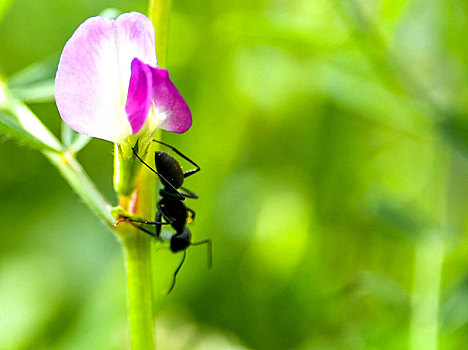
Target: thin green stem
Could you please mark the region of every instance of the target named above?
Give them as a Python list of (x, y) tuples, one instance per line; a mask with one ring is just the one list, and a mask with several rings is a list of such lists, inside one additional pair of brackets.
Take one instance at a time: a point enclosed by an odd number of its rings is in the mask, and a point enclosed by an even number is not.
[(150, 0), (149, 9), (148, 13), (151, 20), (155, 28), (155, 36), (156, 52), (158, 60), (158, 66), (161, 68), (166, 68), (167, 62), (167, 55), (169, 23), (170, 16), (170, 12), (172, 5), (172, 0)]
[(451, 156), (449, 148), (442, 143), (436, 144), (434, 148), (436, 149), (434, 159), (432, 180), (429, 184), (422, 202), (426, 204), (428, 211), (432, 213), (432, 217), (436, 219), (437, 225), (431, 229), (427, 230), (421, 240), (417, 242), (414, 265), (414, 278), (412, 296), (412, 310), (410, 340), (410, 350), (438, 350), (439, 336), (439, 311), (442, 270), (446, 252), (446, 234), (449, 192), (448, 188)]
[(55, 153), (47, 151), (42, 152), (59, 171), (69, 184), (85, 203), (110, 229), (115, 230), (115, 220), (110, 213), (111, 206), (106, 202), (102, 195), (89, 178), (79, 163), (71, 154), (65, 153)]

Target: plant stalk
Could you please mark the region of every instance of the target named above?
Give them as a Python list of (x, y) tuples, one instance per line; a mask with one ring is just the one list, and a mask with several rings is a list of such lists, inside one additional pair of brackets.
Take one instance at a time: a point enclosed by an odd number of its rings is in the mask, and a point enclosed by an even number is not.
[[(127, 223), (122, 223), (117, 230), (121, 240), (124, 252), (127, 277), (129, 321), (130, 322), (131, 344), (133, 350), (151, 350), (156, 349), (153, 311), (152, 288), (151, 251), (151, 237)], [(156, 205), (156, 176), (144, 167), (140, 172), (137, 188), (131, 197), (120, 196), (120, 204), (124, 210), (144, 218), (154, 218)], [(166, 68), (167, 52), (167, 43), (170, 11), (172, 4), (172, 0), (150, 0), (149, 7), (149, 16), (155, 28), (155, 42), (158, 61), (158, 67)], [(148, 148), (147, 155), (153, 155), (157, 146), (151, 142)], [(154, 167), (152, 156), (147, 156), (145, 161)]]
[[(152, 275), (151, 262), (151, 237), (145, 233), (127, 223), (123, 223), (118, 226), (118, 231), (123, 247), (127, 277), (128, 303), (131, 343), (133, 350), (152, 350), (156, 349), (155, 340), (155, 333), (153, 311)], [(150, 219), (154, 217), (156, 205), (156, 176), (144, 167), (138, 176), (138, 186), (132, 197), (120, 197), (120, 204), (123, 209), (144, 218)], [(152, 165), (152, 161), (155, 144), (151, 142), (145, 161)]]
[(152, 300), (152, 282), (151, 259), (151, 242), (150, 237), (141, 232), (137, 232), (133, 227), (127, 227), (128, 233), (121, 241), (123, 247), (126, 269), (128, 296), (128, 306), (131, 340), (131, 345), (133, 350), (155, 350), (155, 345), (154, 322)]

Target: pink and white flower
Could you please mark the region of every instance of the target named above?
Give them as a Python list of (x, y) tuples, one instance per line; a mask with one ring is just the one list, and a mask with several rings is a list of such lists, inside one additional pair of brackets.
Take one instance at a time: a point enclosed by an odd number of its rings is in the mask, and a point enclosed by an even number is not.
[(63, 120), (74, 130), (86, 135), (114, 142), (125, 148), (133, 147), (138, 140), (147, 143), (151, 141), (157, 128), (179, 133), (189, 130), (192, 121), (190, 109), (170, 79), (167, 71), (157, 67), (154, 38), (154, 29), (150, 20), (142, 14), (134, 12), (123, 14), (114, 20), (93, 16), (80, 25), (66, 44), (61, 56), (55, 83), (55, 96), (58, 109)]

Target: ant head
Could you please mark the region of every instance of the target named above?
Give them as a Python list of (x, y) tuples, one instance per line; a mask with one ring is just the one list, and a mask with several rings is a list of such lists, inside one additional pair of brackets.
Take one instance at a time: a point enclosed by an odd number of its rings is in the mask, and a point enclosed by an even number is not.
[[(178, 188), (182, 186), (184, 179), (184, 174), (182, 169), (178, 161), (168, 153), (160, 151), (156, 151), (155, 154), (155, 163), (157, 171), (166, 179), (170, 182), (173, 187)], [(167, 187), (167, 183), (163, 182), (164, 186)]]
[(180, 233), (175, 234), (171, 237), (170, 246), (171, 251), (175, 253), (179, 251), (182, 251), (187, 249), (187, 248), (191, 243), (191, 234), (188, 228), (184, 228), (184, 230)]

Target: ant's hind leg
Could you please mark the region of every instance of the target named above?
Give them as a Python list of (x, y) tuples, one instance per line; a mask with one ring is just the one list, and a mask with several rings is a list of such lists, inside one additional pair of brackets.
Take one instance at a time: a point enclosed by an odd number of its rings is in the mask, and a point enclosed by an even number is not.
[(187, 207), (186, 210), (187, 208), (187, 212), (189, 212), (191, 214), (189, 219), (190, 221), (190, 223), (194, 221), (195, 219), (196, 214), (194, 210), (190, 208)]
[(204, 240), (192, 243), (190, 244), (193, 246), (205, 244), (207, 244), (207, 257), (208, 267), (211, 268), (212, 266), (212, 241), (209, 237), (208, 239), (204, 239)]
[(184, 172), (184, 178), (188, 177), (200, 171), (201, 169), (196, 163), (181, 152), (174, 147), (163, 142), (157, 140), (153, 140), (153, 141), (163, 145), (171, 149), (180, 156), (189, 162), (197, 168), (195, 169)]

